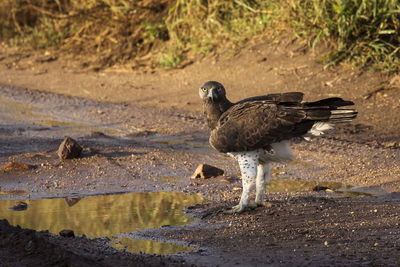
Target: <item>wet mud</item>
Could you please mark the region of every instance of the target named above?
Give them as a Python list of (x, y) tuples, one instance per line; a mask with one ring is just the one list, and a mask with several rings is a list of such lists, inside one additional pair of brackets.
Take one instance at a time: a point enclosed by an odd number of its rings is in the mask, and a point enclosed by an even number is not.
[[(157, 266), (161, 264), (174, 265), (224, 266), (241, 265), (396, 265), (400, 264), (399, 252), (400, 188), (400, 152), (399, 148), (372, 144), (366, 131), (348, 131), (353, 125), (342, 125), (338, 131), (326, 137), (292, 145), (297, 159), (289, 165), (273, 165), (272, 179), (267, 186), (266, 198), (273, 206), (248, 211), (238, 216), (222, 214), (223, 210), (237, 203), (241, 192), (240, 170), (234, 160), (211, 149), (208, 145), (208, 132), (200, 114), (141, 107), (132, 104), (103, 102), (0, 85), (0, 167), (13, 162), (28, 164), (30, 169), (0, 170), (0, 198), (2, 202), (0, 218), (8, 220), (13, 227), (4, 221), (0, 222), (0, 257), (11, 266), (18, 266), (12, 254), (26, 265), (44, 262), (44, 266), (64, 261), (73, 266), (88, 266), (95, 262), (105, 266), (112, 264)], [(93, 219), (98, 223), (103, 222), (116, 232), (90, 234), (96, 227), (73, 231), (79, 236), (71, 240), (57, 236), (58, 228), (72, 228), (66, 223), (54, 230), (55, 222), (40, 226), (27, 223), (24, 212), (33, 212), (43, 223), (51, 217), (39, 214), (47, 208), (35, 211), (36, 203), (43, 202), (48, 207), (63, 207), (64, 211), (81, 206), (89, 207), (85, 199), (112, 198), (99, 195), (131, 192), (109, 202), (101, 202), (103, 220)], [(137, 214), (150, 214), (164, 205), (156, 197), (140, 200), (128, 197), (142, 192), (173, 192), (169, 204), (160, 213), (179, 213), (184, 220), (183, 224), (162, 220), (154, 225), (134, 226), (145, 217)], [(60, 161), (56, 152), (64, 136), (72, 136), (83, 148), (82, 155), (75, 159)], [(199, 163), (212, 165), (225, 170), (224, 176), (202, 180), (190, 178)], [(3, 211), (20, 199), (28, 204), (26, 211)], [(182, 249), (182, 244), (193, 246), (194, 251), (159, 257), (148, 254), (165, 254), (178, 252), (176, 245)], [(197, 205), (179, 198), (196, 194), (207, 201)], [(134, 246), (148, 247), (147, 254), (138, 254)], [(38, 232), (18, 229), (16, 225), (26, 228), (50, 231)], [(126, 216), (126, 221), (112, 221), (115, 216)], [(58, 215), (63, 218), (74, 219), (74, 214)], [(130, 216), (126, 209), (137, 212)], [(129, 228), (116, 230), (115, 226)], [(150, 216), (149, 222), (158, 221)], [(135, 245), (132, 242), (149, 242)], [(51, 255), (53, 250), (53, 246), (58, 252)], [(165, 247), (166, 242), (174, 247)], [(184, 208), (187, 215), (181, 215)]]

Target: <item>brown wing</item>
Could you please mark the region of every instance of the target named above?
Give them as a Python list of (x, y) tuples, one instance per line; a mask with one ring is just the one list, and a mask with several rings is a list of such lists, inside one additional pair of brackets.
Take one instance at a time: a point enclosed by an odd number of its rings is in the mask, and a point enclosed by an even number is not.
[(301, 92), (289, 92), (285, 93), (275, 93), (261, 96), (257, 96), (244, 99), (234, 104), (240, 104), (251, 101), (262, 101), (264, 100), (279, 103), (283, 102), (300, 103), (303, 99), (304, 94)]
[(299, 108), (293, 108), (275, 104), (270, 101), (248, 101), (234, 106), (227, 110), (221, 117), (216, 128), (211, 132), (210, 143), (215, 149), (221, 152), (230, 152), (247, 151), (262, 148), (269, 148), (270, 144), (279, 141), (303, 135), (311, 128), (314, 122), (307, 119), (307, 113)]

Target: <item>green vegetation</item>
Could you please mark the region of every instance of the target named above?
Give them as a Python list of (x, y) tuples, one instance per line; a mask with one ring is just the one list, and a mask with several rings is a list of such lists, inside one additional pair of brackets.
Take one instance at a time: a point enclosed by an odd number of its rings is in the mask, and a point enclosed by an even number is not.
[(383, 69), (389, 71), (399, 71), (400, 41), (400, 2), (396, 0), (326, 0), (317, 1), (309, 0), (304, 1), (297, 0), (288, 1), (291, 8), (291, 17), (297, 17), (301, 19), (296, 20), (292, 19), (288, 21), (296, 34), (301, 38), (311, 36), (314, 40), (314, 44), (321, 39), (327, 40), (333, 44), (335, 51), (326, 57), (326, 66), (332, 65), (344, 60), (350, 61), (359, 66), (372, 66), (378, 69)]
[(275, 36), (283, 30), (292, 32), (299, 38), (308, 40), (313, 48), (320, 40), (332, 46), (332, 52), (321, 60), (327, 67), (343, 61), (348, 61), (359, 67), (368, 67), (394, 72), (399, 72), (400, 40), (400, 4), (399, 0), (236, 0), (232, 1), (210, 0), (145, 0), (137, 1), (115, 0), (93, 0), (89, 1), (75, 0), (31, 0), (4, 0), (0, 10), (0, 38), (12, 45), (30, 46), (35, 49), (61, 48), (61, 51), (93, 57), (92, 62), (102, 67), (135, 60), (149, 64), (157, 64), (169, 67), (175, 67), (185, 62), (185, 59), (214, 52), (231, 51), (241, 47), (245, 42), (256, 35), (268, 33)]
[(212, 0), (208, 1), (188, 0), (178, 0), (169, 10), (166, 24), (172, 43), (185, 49), (192, 49), (198, 52), (205, 54), (214, 49), (223, 48), (227, 46), (233, 48), (243, 43), (249, 38), (265, 31), (267, 27), (272, 25), (273, 17), (271, 14), (275, 8), (271, 3), (275, 1), (248, 1), (244, 0), (228, 1), (224, 1)]

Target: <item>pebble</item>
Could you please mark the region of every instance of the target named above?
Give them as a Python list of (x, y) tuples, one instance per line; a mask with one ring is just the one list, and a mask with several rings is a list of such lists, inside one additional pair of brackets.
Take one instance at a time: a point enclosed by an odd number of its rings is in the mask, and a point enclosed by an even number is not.
[(24, 163), (18, 162), (10, 162), (0, 167), (0, 170), (4, 171), (8, 171), (25, 170), (29, 170), (31, 167), (28, 165)]
[(62, 141), (62, 142), (57, 152), (58, 155), (60, 159), (70, 159), (79, 157), (82, 151), (82, 147), (73, 139), (68, 136)]
[(65, 237), (75, 237), (75, 235), (73, 231), (74, 230), (67, 229), (63, 229), (65, 230), (61, 230), (59, 233), (60, 236)]
[(223, 170), (213, 166), (206, 164), (199, 164), (197, 168), (194, 173), (191, 177), (193, 179), (199, 179), (197, 178), (206, 179), (208, 178), (220, 176), (224, 174), (224, 172)]
[(318, 185), (316, 186), (311, 190), (316, 191), (327, 191), (325, 190), (330, 189), (328, 187), (324, 186), (323, 186)]

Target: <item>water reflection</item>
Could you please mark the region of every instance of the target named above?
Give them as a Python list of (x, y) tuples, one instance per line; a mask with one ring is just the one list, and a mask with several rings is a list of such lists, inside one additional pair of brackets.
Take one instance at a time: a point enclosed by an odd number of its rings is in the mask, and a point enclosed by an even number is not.
[(193, 250), (193, 248), (184, 246), (177, 244), (168, 244), (161, 242), (145, 240), (140, 240), (128, 238), (116, 238), (110, 242), (111, 246), (118, 249), (125, 249), (126, 252), (136, 253), (140, 251), (145, 252), (148, 254), (156, 254), (160, 255), (173, 254), (179, 252), (189, 252)]
[[(184, 207), (202, 202), (202, 198), (198, 195), (188, 195), (176, 192), (150, 192), (146, 193), (134, 193), (114, 195), (107, 195), (70, 199), (49, 199), (23, 200), (29, 205), (26, 211), (14, 211), (7, 209), (15, 204), (16, 200), (0, 200), (0, 218), (8, 220), (10, 224), (37, 230), (46, 230), (57, 235), (62, 229), (72, 229), (76, 235), (84, 234), (90, 238), (99, 237), (116, 237), (120, 234), (134, 231), (138, 229), (155, 228), (165, 225), (177, 226), (187, 224), (193, 220), (185, 215), (182, 211)], [(129, 240), (117, 239), (121, 244), (114, 246), (127, 246), (127, 251), (162, 254), (166, 252), (173, 253), (184, 251), (188, 249), (182, 246), (168, 244), (146, 240)]]

